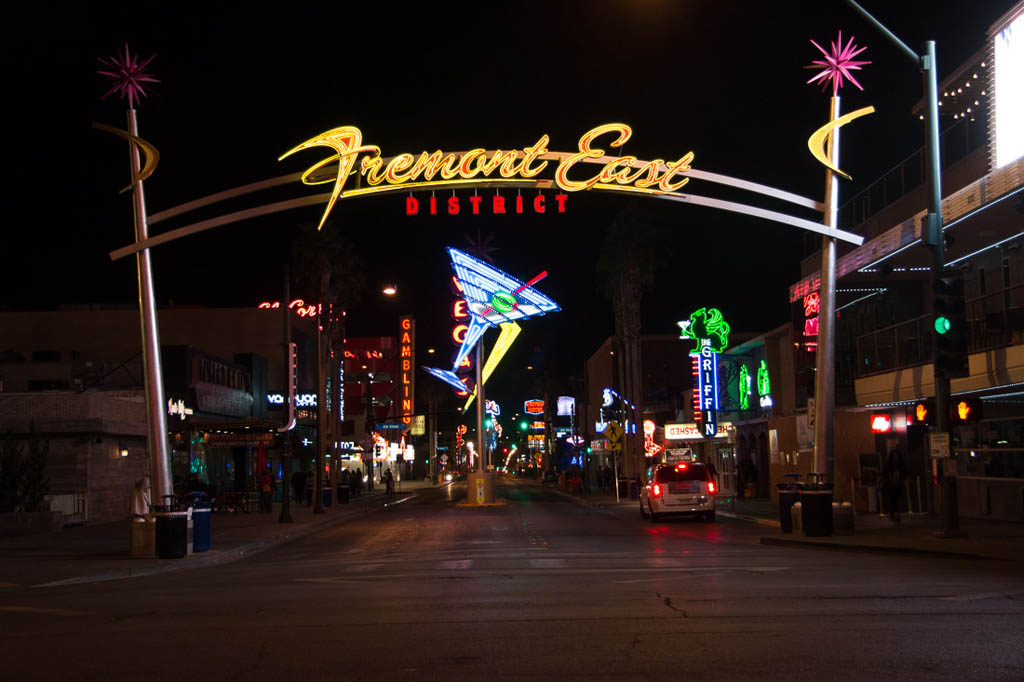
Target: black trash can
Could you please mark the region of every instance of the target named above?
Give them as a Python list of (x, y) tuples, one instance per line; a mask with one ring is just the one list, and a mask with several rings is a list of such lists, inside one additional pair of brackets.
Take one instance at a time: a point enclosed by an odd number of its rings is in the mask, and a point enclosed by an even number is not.
[(154, 505), (155, 517), (155, 537), (156, 553), (159, 558), (183, 558), (190, 552), (190, 521), (188, 511), (180, 510), (179, 505), (173, 503), (164, 505)]
[(833, 489), (831, 485), (819, 483), (805, 483), (800, 486), (800, 500), (802, 507), (802, 514), (801, 519), (804, 535), (811, 537), (824, 537), (833, 535), (833, 520), (832, 513)]
[(332, 504), (332, 492), (329, 486), (321, 489), (322, 499), (322, 503), (324, 507), (330, 507)]
[(210, 503), (206, 500), (205, 496), (201, 499), (196, 499), (192, 507), (193, 547), (193, 552), (209, 551), (211, 544), (211, 523), (212, 519)]
[(779, 510), (780, 530), (784, 533), (793, 533), (792, 518), (792, 506), (797, 502), (801, 500), (800, 492), (797, 483), (787, 482), (776, 484), (779, 502)]
[(629, 480), (629, 495), (630, 499), (635, 500), (639, 500), (640, 496), (639, 487), (639, 482), (635, 480)]
[(348, 504), (350, 501), (350, 486), (346, 485), (338, 485), (338, 500), (339, 504)]

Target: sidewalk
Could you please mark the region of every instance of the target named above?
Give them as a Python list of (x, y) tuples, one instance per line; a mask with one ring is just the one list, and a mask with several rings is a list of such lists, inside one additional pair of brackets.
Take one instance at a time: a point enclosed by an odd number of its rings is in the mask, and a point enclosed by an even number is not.
[[(967, 533), (965, 538), (937, 538), (934, 533), (940, 526), (939, 517), (926, 514), (903, 515), (901, 524), (891, 525), (887, 517), (876, 514), (860, 514), (855, 517), (855, 533), (851, 535), (824, 537), (806, 537), (799, 533), (781, 533), (778, 505), (767, 499), (748, 499), (722, 495), (717, 498), (716, 512), (718, 516), (759, 524), (771, 533), (760, 538), (760, 544), (831, 550), (861, 551), (896, 554), (959, 558), (977, 558), (1024, 562), (1024, 524), (961, 518), (959, 527)], [(575, 494), (550, 486), (556, 493), (585, 506), (596, 508), (615, 508), (636, 507), (638, 502), (627, 497), (616, 503), (614, 493), (603, 492)]]
[(227, 563), (302, 537), (328, 526), (346, 521), (415, 495), (416, 491), (436, 486), (426, 481), (403, 481), (400, 491), (390, 498), (386, 497), (381, 486), (352, 499), (349, 505), (333, 504), (324, 514), (314, 514), (312, 507), (292, 502), (290, 506), (293, 523), (279, 523), (281, 504), (275, 502), (272, 514), (217, 512), (211, 517), (211, 549), (179, 559), (135, 558), (130, 556), (130, 521), (68, 528), (53, 534), (0, 538), (0, 589), (52, 586), (121, 579), (210, 566)]

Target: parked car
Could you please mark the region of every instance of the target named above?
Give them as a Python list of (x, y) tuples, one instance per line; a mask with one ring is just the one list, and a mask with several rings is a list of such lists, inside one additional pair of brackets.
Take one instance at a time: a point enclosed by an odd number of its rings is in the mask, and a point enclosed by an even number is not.
[(701, 463), (680, 462), (672, 464), (659, 464), (648, 469), (645, 484), (640, 493), (640, 513), (643, 518), (649, 518), (652, 522), (663, 516), (672, 515), (696, 515), (710, 521), (715, 521), (715, 500), (716, 486), (707, 468)]

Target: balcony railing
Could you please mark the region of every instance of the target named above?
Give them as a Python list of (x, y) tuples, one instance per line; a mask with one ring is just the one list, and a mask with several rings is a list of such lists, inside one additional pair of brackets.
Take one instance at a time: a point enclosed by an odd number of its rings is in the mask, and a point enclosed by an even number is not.
[(932, 362), (933, 334), (930, 329), (931, 315), (925, 315), (857, 337), (857, 376), (861, 377), (895, 370), (899, 368)]
[[(839, 224), (842, 229), (851, 230), (925, 182), (925, 162), (923, 146), (842, 205), (839, 210)], [(959, 120), (940, 134), (942, 164), (945, 168), (961, 160), (987, 143), (986, 125), (983, 114), (978, 121)]]
[[(931, 314), (919, 317), (859, 336), (856, 343), (857, 357), (857, 376), (862, 377), (931, 362), (934, 336)], [(969, 338), (969, 352), (977, 352), (1024, 343), (1024, 281), (965, 301)]]

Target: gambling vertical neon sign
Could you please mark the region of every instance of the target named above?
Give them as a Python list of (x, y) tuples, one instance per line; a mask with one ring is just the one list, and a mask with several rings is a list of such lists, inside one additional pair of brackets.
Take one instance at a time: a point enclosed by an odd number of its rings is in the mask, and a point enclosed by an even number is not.
[(413, 317), (405, 316), (400, 319), (399, 352), (401, 417), (403, 425), (411, 426), (414, 409), (414, 358), (415, 323)]

